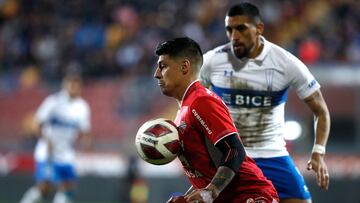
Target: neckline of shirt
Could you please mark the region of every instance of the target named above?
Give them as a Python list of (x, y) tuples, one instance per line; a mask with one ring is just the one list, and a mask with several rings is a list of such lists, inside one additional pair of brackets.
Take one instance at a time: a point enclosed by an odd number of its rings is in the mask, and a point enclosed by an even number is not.
[(189, 85), (186, 89), (180, 102), (179, 100), (178, 103), (179, 107), (183, 106), (182, 105), (182, 103), (187, 95), (187, 93), (188, 93), (190, 89), (195, 83), (200, 81), (201, 80), (197, 79), (195, 80), (191, 83)]

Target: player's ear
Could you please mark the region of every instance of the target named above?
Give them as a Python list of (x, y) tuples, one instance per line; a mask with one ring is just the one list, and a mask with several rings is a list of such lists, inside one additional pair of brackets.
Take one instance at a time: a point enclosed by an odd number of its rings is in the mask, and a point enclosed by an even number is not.
[(264, 31), (264, 24), (261, 22), (257, 24), (256, 27), (256, 34), (258, 35), (262, 35)]
[(190, 69), (191, 65), (190, 61), (188, 59), (184, 59), (182, 63), (182, 65), (181, 70), (183, 74), (184, 74), (188, 73), (189, 69)]

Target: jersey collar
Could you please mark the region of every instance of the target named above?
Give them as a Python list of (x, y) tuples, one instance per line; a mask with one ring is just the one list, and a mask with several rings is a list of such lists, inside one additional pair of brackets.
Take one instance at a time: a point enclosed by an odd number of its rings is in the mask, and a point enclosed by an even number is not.
[(62, 97), (63, 98), (66, 100), (70, 100), (71, 99), (69, 93), (65, 90), (64, 89), (60, 91), (60, 94)]
[(260, 36), (260, 40), (262, 41), (263, 45), (263, 49), (259, 55), (255, 58), (253, 59), (256, 61), (263, 61), (269, 52), (269, 47), (270, 49), (269, 42), (262, 36)]
[(187, 96), (191, 93), (194, 88), (191, 87), (195, 87), (197, 82), (199, 85), (200, 83), (198, 78), (197, 80), (195, 80), (191, 83), (190, 84), (185, 91), (183, 96), (180, 102), (179, 100), (178, 103), (180, 108), (182, 105), (182, 103), (186, 97)]
[(81, 97), (78, 97), (72, 98), (68, 92), (64, 89), (63, 88), (60, 92), (61, 97), (65, 100), (68, 101), (75, 101), (79, 98)]

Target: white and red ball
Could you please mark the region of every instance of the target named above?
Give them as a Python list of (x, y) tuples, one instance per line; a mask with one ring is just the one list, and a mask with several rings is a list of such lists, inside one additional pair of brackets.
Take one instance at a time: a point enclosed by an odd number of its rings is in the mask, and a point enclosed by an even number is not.
[(136, 135), (135, 143), (137, 151), (140, 157), (145, 161), (149, 163), (157, 165), (161, 165), (166, 164), (172, 161), (177, 157), (180, 152), (181, 148), (180, 144), (179, 139), (178, 131), (175, 124), (171, 121), (163, 118), (158, 118), (160, 119), (150, 120), (144, 123), (139, 129)]

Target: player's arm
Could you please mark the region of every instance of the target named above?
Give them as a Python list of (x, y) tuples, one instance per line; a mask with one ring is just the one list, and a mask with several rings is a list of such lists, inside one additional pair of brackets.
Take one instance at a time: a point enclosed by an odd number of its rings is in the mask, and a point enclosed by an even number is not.
[(329, 134), (330, 128), (330, 115), (325, 101), (322, 95), (320, 90), (318, 90), (308, 97), (304, 99), (305, 103), (309, 106), (314, 115), (314, 125), (315, 133), (314, 144), (312, 152), (311, 158), (308, 163), (308, 170), (314, 170), (316, 173), (317, 179), (317, 183), (321, 188), (327, 189), (329, 184), (329, 177), (328, 170), (326, 164), (324, 160), (325, 153), (325, 149), (327, 142)]
[(31, 119), (30, 128), (32, 136), (33, 135), (38, 138), (40, 138), (42, 135), (42, 126), (41, 122), (38, 121), (35, 117), (34, 115)]
[(48, 97), (44, 99), (44, 100), (39, 107), (34, 115), (31, 120), (31, 130), (34, 135), (39, 138), (44, 137), (44, 139), (46, 135), (43, 135), (42, 130), (43, 125), (48, 121), (52, 114), (53, 110), (55, 106), (55, 97), (53, 96), (48, 96)]
[(80, 143), (80, 147), (86, 150), (88, 150), (92, 149), (93, 145), (93, 137), (91, 133), (91, 113), (90, 106), (86, 103), (84, 106), (84, 113), (81, 118), (80, 121), (79, 139)]
[(90, 132), (80, 132), (79, 135), (79, 142), (80, 148), (87, 151), (92, 149), (93, 147), (93, 137)]
[(221, 191), (223, 191), (232, 180), (239, 169), (244, 160), (246, 155), (245, 150), (237, 134), (232, 134), (222, 139), (215, 145), (222, 153), (221, 163), (217, 170), (215, 175), (212, 180), (205, 189), (201, 190), (195, 190), (189, 195), (185, 197), (188, 202), (193, 198), (197, 198), (193, 196), (200, 195), (203, 200), (213, 200), (218, 196)]
[(52, 114), (54, 108), (56, 104), (56, 100), (54, 96), (48, 96), (42, 103), (39, 107), (36, 113), (32, 119), (32, 126), (31, 126), (33, 133), (38, 139), (42, 139), (47, 143), (48, 157), (49, 161), (52, 157), (53, 151), (53, 143), (52, 143), (50, 135), (46, 134), (44, 134), (42, 129), (46, 122), (48, 122), (48, 121)]
[(316, 173), (317, 179), (317, 184), (323, 188), (327, 189), (329, 184), (328, 170), (324, 160), (325, 149), (329, 134), (330, 128), (330, 117), (328, 109), (320, 90), (320, 85), (315, 79), (309, 70), (306, 65), (293, 55), (288, 52), (288, 61), (286, 62), (287, 66), (287, 74), (291, 85), (297, 92), (297, 93), (301, 99), (302, 97), (304, 101), (314, 114), (315, 122), (314, 121), (315, 135), (314, 144), (312, 152), (311, 158), (308, 163), (308, 170), (312, 170)]
[(240, 167), (244, 160), (246, 155), (245, 150), (237, 134), (232, 134), (222, 139), (215, 145), (222, 153), (221, 163), (215, 175), (210, 183), (206, 188), (212, 192), (212, 198), (216, 198), (219, 194), (231, 181)]

